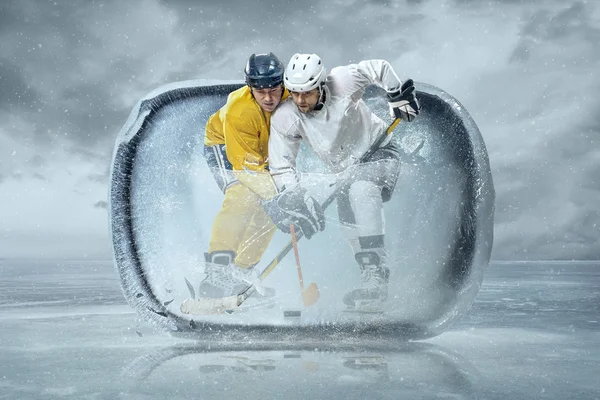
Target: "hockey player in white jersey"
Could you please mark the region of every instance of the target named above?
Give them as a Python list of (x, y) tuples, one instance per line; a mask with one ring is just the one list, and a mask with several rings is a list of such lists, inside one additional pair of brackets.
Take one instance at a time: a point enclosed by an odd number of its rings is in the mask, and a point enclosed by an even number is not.
[(420, 106), (416, 98), (413, 80), (401, 82), (388, 62), (384, 60), (370, 60), (334, 68), (328, 75), (320, 57), (315, 54), (295, 54), (289, 62), (284, 75), (284, 83), (292, 98), (282, 103), (271, 119), (269, 146), (270, 171), (281, 194), (266, 209), (277, 226), (286, 231), (289, 221), (275, 211), (277, 201), (285, 201), (287, 209), (291, 203), (297, 203), (303, 218), (299, 218), (312, 234), (315, 229), (323, 229), (321, 210), (311, 197), (304, 202), (306, 190), (302, 188), (296, 170), (296, 160), (301, 140), (305, 141), (316, 154), (337, 176), (342, 188), (337, 198), (339, 221), (352, 249), (361, 272), (361, 286), (348, 292), (342, 301), (351, 308), (386, 300), (390, 270), (386, 265), (383, 204), (391, 198), (399, 172), (400, 165), (398, 149), (388, 139), (365, 163), (355, 164), (389, 126), (371, 111), (362, 99), (365, 89), (373, 83), (386, 90), (392, 114), (405, 121), (411, 121), (419, 114)]

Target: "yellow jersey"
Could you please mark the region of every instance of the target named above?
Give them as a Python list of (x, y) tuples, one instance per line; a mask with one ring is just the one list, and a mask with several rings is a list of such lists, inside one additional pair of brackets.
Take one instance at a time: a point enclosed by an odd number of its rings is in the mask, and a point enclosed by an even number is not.
[[(264, 111), (255, 100), (248, 85), (231, 92), (228, 96), (227, 103), (208, 119), (204, 142), (206, 146), (225, 144), (226, 155), (234, 171), (240, 171), (246, 169), (254, 171), (266, 171), (268, 167), (268, 148), (271, 112)], [(285, 100), (289, 95), (288, 91), (284, 89), (281, 101)]]

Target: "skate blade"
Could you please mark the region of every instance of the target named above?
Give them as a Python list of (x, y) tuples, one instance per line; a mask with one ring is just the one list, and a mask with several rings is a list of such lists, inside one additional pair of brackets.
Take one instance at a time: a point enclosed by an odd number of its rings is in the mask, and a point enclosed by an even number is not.
[(252, 312), (258, 312), (275, 308), (277, 303), (273, 301), (263, 301), (261, 302), (251, 302), (242, 306), (238, 307), (234, 309), (230, 309), (224, 310), (225, 313), (230, 315), (235, 314), (247, 313)]
[(352, 313), (371, 314), (382, 314), (385, 312), (382, 308), (381, 302), (377, 301), (357, 301), (354, 307), (347, 308), (344, 312)]
[(370, 309), (353, 309), (352, 308), (344, 310), (345, 313), (356, 314), (384, 314), (384, 311), (382, 310)]

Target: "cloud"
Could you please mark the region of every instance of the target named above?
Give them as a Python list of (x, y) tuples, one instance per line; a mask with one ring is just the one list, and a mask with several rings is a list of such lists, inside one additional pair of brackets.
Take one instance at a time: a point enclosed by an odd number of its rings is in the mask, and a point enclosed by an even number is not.
[[(19, 217), (0, 214), (1, 219), (18, 227), (25, 215), (35, 215), (37, 227), (26, 222), (24, 228), (51, 231), (67, 216), (77, 215), (82, 224), (70, 228), (84, 233), (88, 218), (98, 234), (105, 234), (104, 218), (94, 213), (105, 204), (99, 200), (105, 193), (114, 138), (136, 102), (148, 92), (168, 82), (198, 78), (217, 79), (240, 79), (247, 57), (254, 52), (274, 51), (284, 62), (296, 51), (320, 53), (328, 67), (369, 58), (388, 58), (401, 76), (440, 86), (463, 102), (479, 126), (489, 149), (497, 195), (495, 258), (598, 258), (600, 251), (596, 232), (600, 207), (600, 155), (597, 150), (600, 127), (600, 77), (600, 8), (596, 3), (551, 1), (532, 3), (510, 0), (487, 3), (466, 0), (293, 2), (228, 0), (213, 2), (144, 0), (66, 3), (28, 0), (0, 4), (0, 190), (3, 202), (18, 211)], [(51, 211), (24, 200), (28, 195), (54, 205), (56, 217), (42, 218)], [(60, 193), (82, 205), (72, 209), (56, 199)], [(8, 189), (21, 191), (19, 195), (7, 196)]]
[[(508, 106), (499, 113), (499, 127), (490, 129), (496, 133), (487, 144), (494, 153), (492, 158), (498, 191), (497, 236), (494, 254), (499, 258), (570, 258), (597, 259), (600, 255), (600, 245), (597, 233), (592, 232), (594, 224), (588, 222), (597, 218), (599, 186), (592, 177), (600, 171), (600, 163), (594, 145), (600, 126), (596, 111), (600, 103), (592, 94), (600, 88), (600, 82), (589, 72), (600, 69), (600, 25), (597, 20), (590, 17), (595, 10), (582, 3), (576, 3), (566, 7), (557, 7), (529, 12), (520, 29), (520, 38), (504, 72), (494, 77), (499, 84), (493, 90), (485, 91), (495, 93), (495, 100)], [(593, 189), (583, 187), (593, 185)]]
[[(10, 30), (5, 27), (0, 32), (3, 47), (0, 53), (3, 91), (0, 106), (33, 122), (29, 135), (40, 145), (39, 154), (47, 147), (68, 145), (75, 149), (81, 146), (93, 149), (98, 144), (111, 142), (117, 129), (125, 120), (132, 105), (151, 88), (167, 82), (189, 58), (184, 50), (186, 39), (175, 32), (178, 22), (177, 16), (156, 1), (142, 1), (135, 4), (117, 2), (95, 3), (82, 3), (75, 7), (60, 3), (27, 1), (7, 9), (6, 14), (23, 24)], [(106, 157), (110, 147), (100, 145), (102, 156)], [(6, 60), (18, 60), (18, 65)], [(183, 46), (171, 45), (183, 42)]]
[(25, 109), (34, 105), (40, 101), (40, 94), (26, 83), (24, 78), (19, 72), (19, 67), (7, 60), (0, 59), (0, 107), (19, 107), (17, 108)]

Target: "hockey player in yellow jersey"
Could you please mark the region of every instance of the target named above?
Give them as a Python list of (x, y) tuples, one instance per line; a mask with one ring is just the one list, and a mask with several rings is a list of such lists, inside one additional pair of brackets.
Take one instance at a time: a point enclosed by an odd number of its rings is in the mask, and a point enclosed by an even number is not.
[[(245, 86), (229, 94), (226, 104), (209, 118), (206, 127), (204, 155), (218, 185), (225, 195), (221, 209), (214, 220), (208, 251), (205, 255), (206, 261), (205, 277), (200, 286), (200, 297), (218, 297), (227, 296), (240, 291), (259, 276), (254, 267), (260, 260), (275, 232), (275, 227), (261, 206), (261, 202), (276, 195), (277, 190), (268, 172), (268, 146), (271, 112), (289, 95), (283, 84), (284, 67), (273, 53), (265, 54), (253, 54), (249, 59), (245, 69)], [(272, 295), (274, 291), (263, 287), (258, 293)]]

